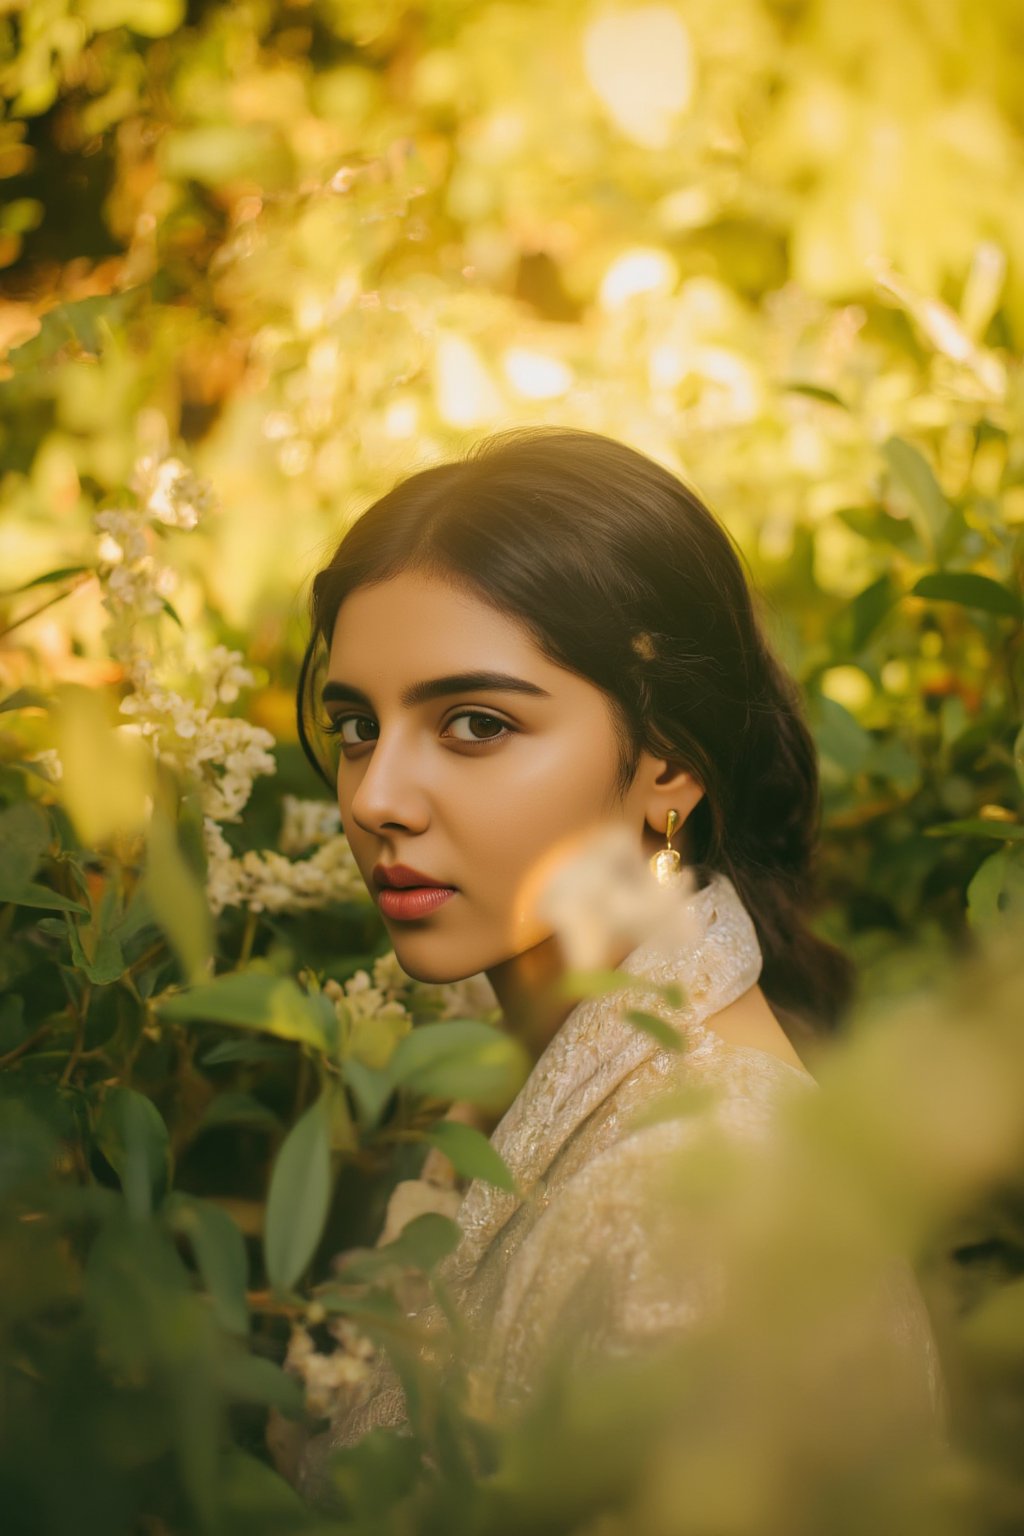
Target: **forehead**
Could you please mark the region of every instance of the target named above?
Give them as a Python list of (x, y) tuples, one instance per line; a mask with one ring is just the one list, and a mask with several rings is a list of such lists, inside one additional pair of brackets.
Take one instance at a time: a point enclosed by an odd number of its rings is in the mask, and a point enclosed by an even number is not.
[(505, 614), (468, 589), (426, 573), (405, 572), (382, 582), (357, 588), (341, 603), (333, 631), (330, 656), (330, 675), (342, 676), (348, 681), (366, 681), (368, 674), (420, 677), (476, 665), (528, 668), (531, 676), (545, 669), (550, 675), (567, 674), (544, 656), (526, 625)]

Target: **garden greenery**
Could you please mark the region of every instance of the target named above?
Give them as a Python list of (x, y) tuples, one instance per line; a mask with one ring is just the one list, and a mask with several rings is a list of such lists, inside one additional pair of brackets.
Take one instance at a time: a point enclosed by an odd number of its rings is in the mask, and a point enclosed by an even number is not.
[[(941, 4), (674, 0), (616, 7), (393, 0), (15, 0), (0, 18), (0, 898), (0, 1495), (7, 1530), (31, 1532), (553, 1531), (1005, 1533), (1024, 1525), (1024, 1212), (1020, 938), (1024, 893), (1021, 529), (1024, 525), (1024, 255), (1020, 17), (1011, 0)], [(581, 425), (628, 440), (693, 481), (739, 540), (805, 699), (821, 757), (823, 932), (856, 958), (862, 994), (842, 1036), (819, 1061), (822, 1090), (752, 1190), (719, 1148), (679, 1178), (707, 1195), (692, 1228), (752, 1279), (722, 1322), (671, 1358), (550, 1381), (521, 1425), (483, 1420), (421, 1352), (402, 1305), (455, 1239), (450, 1218), (426, 1213), (379, 1245), (390, 1194), (437, 1147), (464, 1177), (509, 1178), (481, 1133), (439, 1118), (452, 1099), (500, 1112), (529, 1069), (482, 979), (428, 988), (400, 972), (339, 827), (296, 747), (291, 713), (306, 581), (349, 518), (398, 476), (501, 424), (548, 421)], [(920, 1433), (898, 1392), (880, 1395), (870, 1352), (831, 1396), (827, 1330), (812, 1327), (816, 1274), (838, 1330), (868, 1252), (912, 1257), (936, 1320), (951, 1396), (948, 1446)], [(374, 1340), (400, 1359), (414, 1407), (411, 1436), (376, 1435), (337, 1458), (335, 1513), (307, 1509), (286, 1480), (294, 1450), (334, 1393), (359, 1380)]]

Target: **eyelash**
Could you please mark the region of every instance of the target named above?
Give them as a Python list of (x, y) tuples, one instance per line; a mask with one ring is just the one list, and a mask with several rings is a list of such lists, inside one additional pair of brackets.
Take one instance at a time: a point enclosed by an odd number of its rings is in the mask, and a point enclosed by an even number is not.
[[(472, 710), (463, 710), (453, 715), (448, 722), (449, 727), (459, 718), (476, 718), (494, 722), (502, 726), (501, 732), (489, 737), (479, 738), (475, 741), (457, 737), (461, 745), (482, 746), (502, 741), (516, 733), (516, 728), (510, 726), (504, 721), (488, 712)], [(356, 714), (337, 715), (324, 727), (325, 733), (339, 738), (342, 747), (369, 745), (373, 741), (355, 742), (345, 742), (342, 736), (342, 727), (347, 721), (369, 719), (369, 716)]]

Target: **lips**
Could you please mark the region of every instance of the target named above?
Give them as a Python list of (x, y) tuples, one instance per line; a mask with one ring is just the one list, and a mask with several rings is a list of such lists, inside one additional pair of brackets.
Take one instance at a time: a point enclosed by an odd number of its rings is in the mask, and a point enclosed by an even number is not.
[(379, 911), (385, 916), (392, 919), (409, 920), (427, 918), (456, 895), (455, 888), (435, 885), (403, 888), (382, 887), (379, 891), (377, 899)]
[(403, 864), (396, 864), (389, 867), (379, 863), (372, 869), (372, 878), (379, 889), (407, 889), (412, 887), (452, 890), (456, 888)]
[(456, 888), (445, 884), (422, 872), (401, 864), (386, 866), (378, 863), (371, 873), (378, 893), (377, 900), (379, 909), (385, 917), (407, 920), (426, 917), (449, 900), (456, 893)]

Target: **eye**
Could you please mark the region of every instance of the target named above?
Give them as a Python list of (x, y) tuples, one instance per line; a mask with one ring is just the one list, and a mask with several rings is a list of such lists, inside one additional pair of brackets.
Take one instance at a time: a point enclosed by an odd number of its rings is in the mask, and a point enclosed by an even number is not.
[[(485, 712), (466, 710), (452, 716), (443, 735), (447, 735), (463, 744), (480, 745), (501, 740), (515, 733), (515, 729), (499, 718)], [(370, 716), (349, 714), (336, 716), (323, 727), (325, 734), (338, 737), (344, 746), (356, 746), (374, 742), (379, 734), (379, 725)], [(474, 722), (472, 726), (467, 726), (468, 735), (452, 732), (451, 727), (456, 721)], [(363, 727), (368, 727), (371, 734), (363, 734)], [(483, 734), (478, 732), (483, 722)]]
[(507, 735), (514, 734), (514, 728), (508, 727), (504, 721), (492, 715), (477, 711), (462, 711), (451, 718), (448, 724), (449, 729), (457, 721), (484, 722), (486, 727), (497, 727), (497, 731), (485, 730), (484, 735), (456, 735), (454, 739), (470, 744), (481, 744), (503, 739)]
[[(344, 745), (358, 745), (377, 738), (374, 736), (364, 736), (359, 734), (359, 726), (365, 722), (376, 731), (378, 726), (369, 716), (351, 715), (336, 716), (324, 727), (326, 734), (339, 737)], [(345, 726), (355, 726), (356, 730), (355, 735), (346, 733)]]

